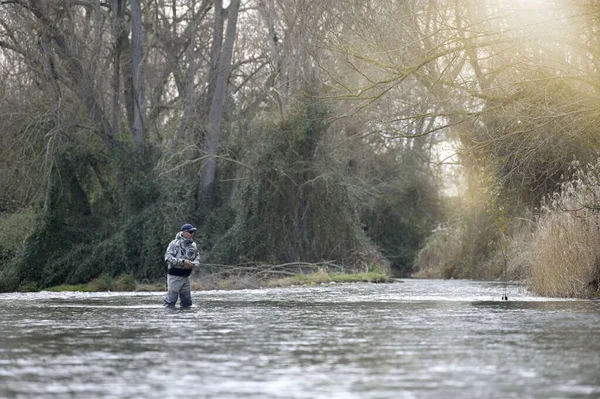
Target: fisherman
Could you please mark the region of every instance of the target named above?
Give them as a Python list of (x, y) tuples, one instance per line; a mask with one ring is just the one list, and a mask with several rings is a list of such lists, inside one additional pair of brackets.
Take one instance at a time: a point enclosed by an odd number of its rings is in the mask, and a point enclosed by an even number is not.
[(192, 306), (191, 289), (189, 277), (193, 268), (199, 266), (200, 262), (199, 254), (196, 243), (192, 240), (197, 229), (190, 224), (184, 224), (174, 240), (169, 245), (165, 255), (165, 259), (167, 266), (167, 284), (168, 290), (165, 299), (164, 305), (168, 307), (174, 307), (179, 297), (181, 308)]

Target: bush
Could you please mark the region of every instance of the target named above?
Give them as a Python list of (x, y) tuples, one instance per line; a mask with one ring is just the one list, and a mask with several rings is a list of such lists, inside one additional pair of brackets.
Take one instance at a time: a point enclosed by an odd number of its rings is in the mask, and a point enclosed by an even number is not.
[(66, 291), (87, 292), (125, 291), (135, 291), (137, 287), (134, 277), (130, 274), (124, 274), (114, 278), (109, 273), (102, 273), (101, 275), (85, 284), (66, 284), (55, 286), (48, 288), (49, 291), (58, 292)]
[[(168, 196), (163, 196), (159, 179), (151, 171), (151, 162), (123, 146), (115, 149), (104, 159), (96, 159), (87, 147), (74, 143), (55, 154), (56, 160), (50, 175), (43, 212), (32, 222), (30, 217), (20, 224), (34, 227), (23, 240), (23, 249), (13, 265), (16, 269), (15, 273), (2, 272), (12, 283), (2, 284), (2, 289), (14, 289), (15, 283), (27, 281), (34, 283), (41, 288), (63, 284), (75, 284), (86, 283), (102, 275), (115, 276), (122, 274), (131, 274), (138, 279), (158, 279), (163, 273), (163, 256), (166, 246), (172, 237), (169, 227), (172, 214), (169, 210)], [(3, 237), (0, 237), (0, 253), (5, 252), (1, 249)]]
[(0, 292), (10, 292), (15, 291), (18, 289), (20, 281), (18, 270), (18, 266), (14, 260), (10, 262), (0, 264)]
[(111, 291), (113, 287), (113, 278), (107, 273), (103, 273), (97, 278), (91, 281), (88, 285), (89, 291), (94, 292), (107, 291)]
[(416, 258), (414, 267), (415, 271), (414, 277), (435, 278), (459, 278), (490, 279), (497, 278), (501, 272), (501, 266), (488, 262), (498, 248), (499, 231), (494, 222), (497, 215), (493, 212), (487, 212), (482, 204), (475, 204), (460, 212), (460, 216), (425, 240), (425, 245), (419, 252)]
[(25, 281), (21, 283), (17, 291), (22, 292), (35, 292), (39, 291), (39, 287), (38, 286), (35, 282)]
[(455, 238), (461, 235), (460, 231), (457, 226), (452, 226), (450, 231), (447, 229), (437, 232), (426, 239), (424, 247), (419, 252), (415, 262), (413, 277), (420, 278), (451, 278), (460, 267), (458, 264), (459, 256), (461, 249), (461, 242)]
[(362, 254), (367, 254), (371, 245), (361, 229), (355, 204), (348, 192), (343, 168), (330, 154), (323, 139), (327, 129), (327, 112), (322, 104), (305, 102), (298, 105), (293, 109), (285, 127), (270, 122), (256, 130), (264, 138), (263, 143), (255, 153), (249, 154), (248, 169), (236, 203), (236, 221), (218, 243), (210, 258), (215, 262), (233, 264), (248, 262), (261, 262), (276, 264), (298, 261), (315, 262), (326, 260), (335, 260), (340, 263), (362, 265)]
[(112, 286), (112, 291), (135, 291), (136, 287), (136, 283), (134, 278), (132, 274), (123, 274), (114, 279)]
[[(362, 210), (361, 221), (367, 235), (380, 249), (385, 257), (390, 261), (394, 274), (401, 276), (410, 275), (413, 271), (413, 265), (418, 252), (422, 247), (426, 238), (430, 235), (434, 222), (441, 217), (442, 210), (437, 189), (432, 178), (412, 153), (405, 156), (400, 160), (395, 157), (386, 161), (392, 163), (388, 166), (387, 181), (378, 185), (376, 189), (378, 193), (371, 206)], [(382, 157), (381, 162), (385, 162), (386, 157)]]
[(0, 263), (5, 260), (13, 256), (22, 249), (25, 241), (35, 228), (35, 223), (37, 215), (33, 208), (26, 208), (10, 214), (0, 214)]
[(36, 228), (36, 222), (37, 214), (33, 208), (26, 208), (10, 214), (0, 214), (0, 292), (11, 291), (17, 290), (20, 282), (18, 267), (19, 269), (18, 261), (22, 256), (26, 241), (30, 235)]
[(587, 298), (597, 296), (599, 291), (600, 269), (600, 158), (596, 164), (581, 168), (576, 164), (574, 178), (561, 184), (561, 190), (552, 196), (543, 210), (532, 244), (532, 263), (530, 287), (537, 294), (558, 297), (574, 297)]

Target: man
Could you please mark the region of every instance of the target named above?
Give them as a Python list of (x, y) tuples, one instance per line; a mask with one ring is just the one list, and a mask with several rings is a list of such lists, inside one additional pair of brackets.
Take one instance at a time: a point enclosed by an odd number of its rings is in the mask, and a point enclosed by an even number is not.
[(193, 240), (196, 229), (190, 224), (184, 224), (174, 240), (169, 245), (165, 255), (165, 260), (167, 264), (167, 281), (168, 291), (165, 297), (165, 306), (174, 308), (179, 296), (181, 308), (191, 307), (192, 303), (190, 288), (191, 289), (189, 277), (193, 268), (199, 266), (200, 262), (199, 253), (196, 244)]

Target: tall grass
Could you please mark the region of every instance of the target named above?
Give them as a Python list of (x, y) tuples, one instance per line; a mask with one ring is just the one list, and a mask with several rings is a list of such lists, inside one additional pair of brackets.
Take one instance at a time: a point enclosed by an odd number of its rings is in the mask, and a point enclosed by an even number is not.
[(458, 265), (461, 259), (462, 241), (457, 237), (462, 237), (463, 233), (459, 226), (452, 226), (447, 229), (435, 233), (426, 239), (424, 248), (418, 253), (414, 266), (415, 272), (411, 277), (420, 278), (452, 278), (457, 273)]
[(506, 237), (485, 224), (490, 222), (486, 220), (476, 220), (470, 225), (453, 224), (444, 230), (436, 232), (427, 239), (424, 247), (419, 253), (415, 261), (416, 272), (412, 277), (419, 278), (464, 278), (497, 280), (506, 278), (511, 281), (522, 281), (528, 279), (530, 271), (531, 255), (531, 243), (534, 227), (533, 221), (526, 218), (515, 218), (508, 221)]
[(557, 297), (573, 297), (584, 298), (597, 297), (599, 292), (600, 270), (600, 158), (597, 163), (584, 167), (574, 164), (574, 174), (572, 179), (562, 184), (559, 192), (553, 195), (543, 209), (532, 244), (532, 256), (530, 286), (531, 290), (541, 295)]

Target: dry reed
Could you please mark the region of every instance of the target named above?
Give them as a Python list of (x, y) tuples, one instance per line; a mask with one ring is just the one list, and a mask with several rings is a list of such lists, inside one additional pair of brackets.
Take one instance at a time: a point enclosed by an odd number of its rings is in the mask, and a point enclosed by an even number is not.
[(537, 294), (556, 297), (566, 297), (589, 298), (598, 296), (600, 271), (600, 160), (595, 164), (581, 169), (577, 164), (573, 179), (561, 185), (561, 190), (553, 196), (544, 208), (538, 224), (538, 228), (533, 238), (530, 288)]

